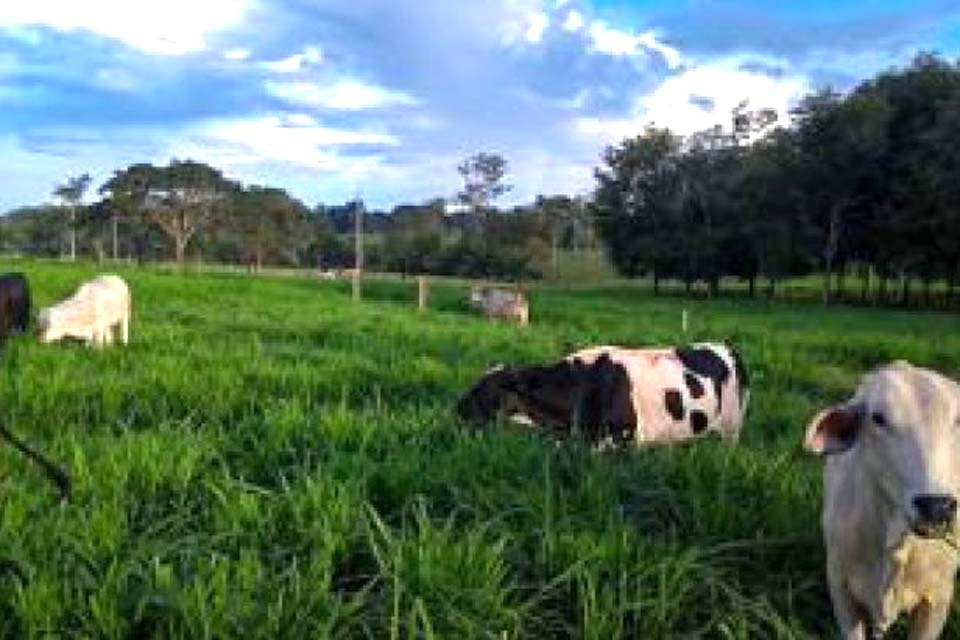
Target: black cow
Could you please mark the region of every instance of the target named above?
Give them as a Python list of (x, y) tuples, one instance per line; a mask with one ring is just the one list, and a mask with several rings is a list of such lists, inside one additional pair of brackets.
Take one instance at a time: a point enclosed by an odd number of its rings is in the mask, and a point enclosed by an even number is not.
[(29, 288), (26, 278), (22, 273), (7, 273), (0, 276), (0, 337), (4, 337), (14, 331), (22, 333), (26, 332), (29, 324), (31, 303)]

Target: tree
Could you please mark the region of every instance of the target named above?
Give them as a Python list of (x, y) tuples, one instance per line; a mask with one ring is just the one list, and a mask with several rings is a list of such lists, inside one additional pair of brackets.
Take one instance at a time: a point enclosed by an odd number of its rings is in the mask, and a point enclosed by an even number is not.
[(304, 219), (305, 209), (303, 204), (289, 196), (285, 190), (254, 185), (237, 191), (233, 198), (233, 214), (230, 225), (231, 231), (237, 235), (242, 243), (247, 261), (253, 264), (257, 270), (261, 269), (265, 259), (292, 261), (297, 251), (295, 235), (297, 229)]
[(648, 128), (642, 135), (624, 141), (620, 146), (606, 148), (602, 157), (604, 165), (595, 171), (598, 184), (594, 203), (591, 209), (597, 229), (605, 243), (615, 267), (624, 275), (633, 276), (651, 273), (657, 290), (660, 277), (671, 274), (676, 262), (674, 236), (680, 140), (667, 129)]
[(507, 168), (507, 161), (502, 155), (494, 153), (479, 152), (467, 158), (458, 165), (458, 170), (464, 182), (464, 189), (458, 196), (460, 201), (468, 205), (475, 214), (482, 214), (486, 212), (492, 201), (511, 190), (512, 186), (504, 182)]
[(199, 230), (213, 223), (216, 216), (227, 201), (226, 194), (235, 187), (219, 170), (204, 164), (188, 160), (182, 161), (173, 160), (168, 166), (157, 171), (157, 185), (151, 185), (146, 212), (149, 220), (160, 228), (174, 242), (176, 263), (183, 265), (187, 245)]
[(795, 112), (798, 122), (798, 139), (806, 214), (819, 231), (824, 278), (823, 301), (828, 304), (832, 298), (832, 280), (837, 263), (845, 257), (844, 253), (861, 234), (857, 232), (857, 225), (863, 227), (884, 182), (884, 157), (887, 152), (887, 141), (885, 136), (887, 112), (884, 104), (870, 96), (853, 96), (846, 100), (833, 91), (826, 90), (806, 98)]
[(145, 244), (144, 239), (146, 218), (145, 213), (147, 198), (151, 184), (157, 182), (156, 168), (148, 164), (135, 164), (125, 169), (115, 171), (112, 177), (103, 184), (99, 191), (110, 211), (112, 256), (115, 261), (119, 256), (119, 224), (122, 217), (134, 223), (137, 228), (135, 243), (138, 247)]
[(76, 255), (77, 209), (91, 183), (91, 176), (85, 173), (79, 176), (68, 178), (66, 182), (58, 186), (54, 191), (54, 195), (59, 198), (65, 203), (68, 213), (68, 232), (70, 252), (70, 261), (76, 261)]

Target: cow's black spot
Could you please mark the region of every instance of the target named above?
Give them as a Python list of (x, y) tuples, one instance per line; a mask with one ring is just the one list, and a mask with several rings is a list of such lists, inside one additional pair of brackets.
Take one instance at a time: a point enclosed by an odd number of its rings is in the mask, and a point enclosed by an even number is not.
[(698, 434), (704, 431), (707, 427), (708, 423), (708, 419), (705, 413), (699, 410), (693, 410), (690, 414), (690, 421), (692, 430), (694, 434)]
[(722, 410), (722, 387), (729, 377), (730, 371), (725, 361), (711, 349), (704, 347), (677, 347), (676, 354), (686, 368), (699, 375), (708, 378), (712, 381), (716, 395), (718, 412)]
[(692, 398), (697, 399), (701, 398), (704, 394), (704, 388), (700, 380), (694, 375), (688, 372), (684, 372), (684, 380)]
[(667, 411), (674, 420), (679, 421), (683, 420), (685, 413), (685, 409), (681, 393), (675, 389), (670, 389), (665, 392), (664, 397), (665, 406)]

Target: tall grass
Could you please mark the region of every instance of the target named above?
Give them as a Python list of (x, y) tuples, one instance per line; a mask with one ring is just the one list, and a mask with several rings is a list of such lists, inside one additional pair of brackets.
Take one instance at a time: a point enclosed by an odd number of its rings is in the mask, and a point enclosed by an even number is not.
[[(960, 374), (960, 326), (947, 315), (812, 307), (796, 304), (661, 300), (629, 287), (534, 290), (531, 328), (490, 324), (467, 312), (463, 284), (436, 282), (429, 314), (416, 314), (414, 283), (378, 280), (365, 286), (363, 304), (350, 304), (349, 283), (121, 269), (134, 294), (132, 344), (99, 352), (74, 344), (40, 345), (29, 335), (8, 340), (0, 361), (0, 419), (71, 468), (75, 499), (62, 505), (34, 468), (8, 448), (0, 448), (0, 559), (0, 633), (0, 637), (195, 638), (417, 637), (422, 638), (818, 638), (832, 633), (819, 532), (819, 465), (799, 453), (803, 425), (819, 405), (847, 394), (862, 370), (899, 356)], [(727, 337), (739, 341), (751, 366), (756, 388), (740, 448), (730, 449), (711, 441), (668, 449), (596, 453), (575, 445), (559, 447), (536, 434), (505, 426), (478, 433), (459, 425), (450, 411), (459, 393), (492, 362), (545, 360), (593, 343), (650, 344)], [(24, 262), (38, 306), (68, 294), (95, 267)], [(690, 314), (689, 334), (679, 326), (683, 308)], [(956, 614), (949, 629), (960, 634)]]

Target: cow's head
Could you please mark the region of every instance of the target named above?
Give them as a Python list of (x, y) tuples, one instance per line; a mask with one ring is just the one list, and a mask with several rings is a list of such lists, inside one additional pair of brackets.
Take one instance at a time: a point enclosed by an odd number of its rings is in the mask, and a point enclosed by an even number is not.
[(40, 311), (37, 318), (36, 332), (40, 342), (45, 343), (53, 342), (63, 336), (58, 335), (54, 328), (56, 323), (53, 322), (53, 311), (48, 308)]
[(479, 305), (482, 304), (486, 295), (486, 288), (482, 286), (478, 285), (471, 286), (470, 302), (475, 305)]
[(492, 421), (500, 414), (506, 413), (516, 408), (516, 395), (517, 375), (513, 369), (500, 365), (495, 365), (489, 369), (471, 389), (461, 397), (456, 407), (457, 413), (464, 420), (476, 423), (480, 423)]
[(904, 525), (920, 536), (940, 536), (957, 530), (957, 502), (960, 497), (960, 385), (936, 373), (901, 361), (883, 367), (864, 378), (853, 398), (844, 403), (824, 410), (813, 419), (806, 432), (805, 446), (807, 450), (820, 455), (853, 455), (857, 470)]

